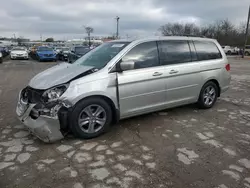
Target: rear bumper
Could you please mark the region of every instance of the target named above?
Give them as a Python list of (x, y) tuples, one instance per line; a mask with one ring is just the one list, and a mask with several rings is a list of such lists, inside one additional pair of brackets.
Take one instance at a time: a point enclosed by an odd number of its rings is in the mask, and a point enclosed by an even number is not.
[(19, 94), (19, 99), (18, 104), (16, 108), (16, 112), (19, 120), (35, 135), (40, 139), (45, 142), (48, 143), (54, 142), (63, 138), (64, 138), (60, 130), (60, 124), (58, 118), (58, 117), (53, 118), (51, 117), (39, 115), (37, 118), (31, 117), (31, 113), (36, 104), (28, 104), (21, 100)]

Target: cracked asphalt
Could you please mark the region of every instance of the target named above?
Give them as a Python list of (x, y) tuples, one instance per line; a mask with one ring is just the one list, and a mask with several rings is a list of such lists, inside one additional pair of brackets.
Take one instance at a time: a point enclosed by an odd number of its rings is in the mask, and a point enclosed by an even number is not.
[(250, 188), (250, 59), (229, 58), (231, 65), (232, 80), (230, 89), (222, 95), (213, 108), (208, 110), (200, 110), (194, 105), (190, 105), (149, 114), (124, 120), (113, 126), (110, 132), (97, 138), (89, 140), (80, 140), (70, 136), (54, 144), (46, 144), (28, 133), (16, 117), (15, 110), (18, 92), (22, 89), (35, 74), (53, 65), (52, 63), (39, 63), (32, 61), (6, 61), (0, 65), (0, 187), (37, 188), (51, 187), (56, 188), (105, 188), (109, 187), (138, 188), (142, 187), (153, 188), (182, 188), (186, 187), (203, 188)]

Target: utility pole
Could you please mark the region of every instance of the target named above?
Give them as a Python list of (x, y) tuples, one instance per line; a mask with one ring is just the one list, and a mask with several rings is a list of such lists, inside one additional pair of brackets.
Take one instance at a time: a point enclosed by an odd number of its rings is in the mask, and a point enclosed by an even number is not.
[(16, 36), (14, 32), (13, 37), (14, 35), (14, 40), (16, 43)]
[(120, 17), (116, 16), (116, 19), (115, 17), (117, 24), (116, 37), (118, 40), (119, 36), (119, 21)]
[(40, 40), (42, 43), (42, 34), (40, 34)]
[(248, 35), (249, 26), (250, 14), (250, 4), (249, 7), (248, 16), (246, 29), (245, 36), (245, 40), (243, 48), (242, 58), (244, 58), (245, 52), (245, 47), (247, 43)]

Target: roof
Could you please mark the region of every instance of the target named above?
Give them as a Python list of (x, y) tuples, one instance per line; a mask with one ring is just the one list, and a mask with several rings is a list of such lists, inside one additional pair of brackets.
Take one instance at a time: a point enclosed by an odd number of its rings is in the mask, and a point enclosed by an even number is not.
[(215, 39), (208, 38), (202, 37), (185, 36), (158, 36), (156, 37), (147, 37), (131, 39), (122, 39), (110, 41), (108, 42), (129, 42), (138, 41), (138, 42), (148, 41), (167, 40), (210, 40), (214, 41)]

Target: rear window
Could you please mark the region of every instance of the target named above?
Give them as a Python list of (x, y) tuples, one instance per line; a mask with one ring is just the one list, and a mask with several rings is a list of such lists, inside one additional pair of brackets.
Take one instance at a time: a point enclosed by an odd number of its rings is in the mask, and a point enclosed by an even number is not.
[(215, 44), (215, 43), (208, 41), (194, 41), (194, 43), (196, 50), (198, 58), (198, 60), (207, 60), (218, 59), (222, 58), (222, 56), (219, 50)]

